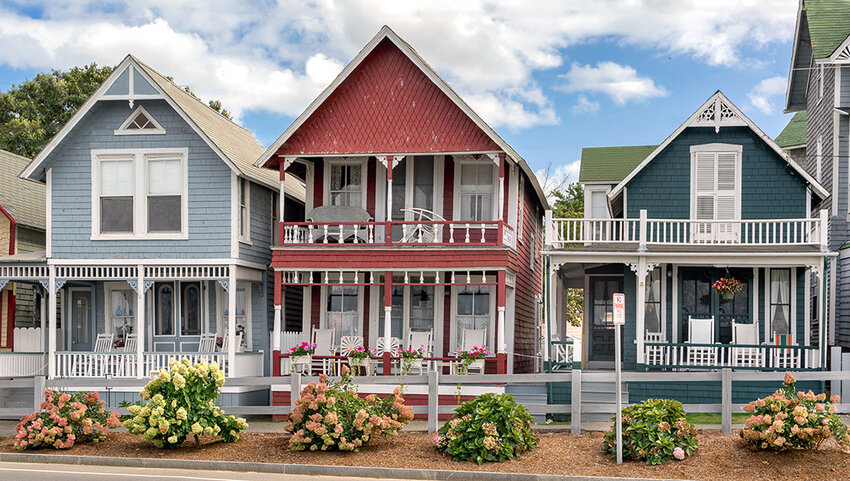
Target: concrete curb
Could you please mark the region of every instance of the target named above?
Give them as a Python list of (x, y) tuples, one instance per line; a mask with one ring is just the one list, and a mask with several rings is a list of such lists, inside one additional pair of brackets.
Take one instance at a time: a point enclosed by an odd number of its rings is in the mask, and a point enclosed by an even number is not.
[[(13, 453), (0, 453), (0, 462), (79, 465), (92, 465), (121, 467), (207, 470), (212, 471), (252, 472), (278, 474), (372, 478), (392, 478), (414, 480), (455, 481), (650, 481), (645, 478), (623, 478), (583, 476), (572, 476), (514, 473), (441, 470), (422, 470), (418, 469), (346, 466), (285, 464), (173, 459), (139, 458)], [(675, 481), (654, 479), (653, 481)]]

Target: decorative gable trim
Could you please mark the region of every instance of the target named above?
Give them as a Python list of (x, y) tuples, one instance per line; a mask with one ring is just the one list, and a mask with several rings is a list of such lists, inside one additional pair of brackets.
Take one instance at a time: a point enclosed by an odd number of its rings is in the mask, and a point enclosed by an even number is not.
[(826, 62), (817, 62), (820, 63), (829, 63), (846, 64), (850, 64), (850, 34), (836, 49), (835, 49)]
[(615, 187), (608, 195), (609, 205), (624, 191), (627, 184), (688, 127), (714, 127), (717, 133), (721, 127), (736, 126), (747, 126), (754, 132), (799, 175), (810, 185), (813, 192), (823, 199), (829, 197), (829, 192), (800, 166), (789, 157), (787, 153), (783, 150), (724, 95), (721, 91), (717, 91), (668, 137)]
[(118, 129), (114, 131), (114, 135), (160, 135), (166, 133), (165, 129), (140, 105), (122, 124)]

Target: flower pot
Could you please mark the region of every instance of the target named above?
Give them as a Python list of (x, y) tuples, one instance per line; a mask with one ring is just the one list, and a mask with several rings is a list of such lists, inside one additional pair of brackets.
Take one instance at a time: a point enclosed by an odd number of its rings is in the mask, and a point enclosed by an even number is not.
[(312, 360), (312, 355), (294, 355), (290, 357), (291, 364), (294, 366), (299, 365), (307, 365), (311, 364)]
[(370, 363), (370, 358), (362, 358), (348, 357), (348, 362), (350, 367), (368, 367)]
[(733, 292), (724, 292), (721, 294), (721, 298), (724, 300), (730, 300), (734, 299), (735, 295), (735, 293)]

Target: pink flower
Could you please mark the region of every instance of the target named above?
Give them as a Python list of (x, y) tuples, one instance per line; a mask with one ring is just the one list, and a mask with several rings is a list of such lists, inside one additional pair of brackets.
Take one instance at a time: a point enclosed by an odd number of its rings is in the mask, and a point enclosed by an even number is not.
[[(679, 447), (675, 447), (673, 451), (673, 457), (678, 460), (684, 460), (686, 455), (683, 449)], [(436, 439), (435, 442), (436, 444)]]
[(436, 433), (433, 439), (433, 444), (438, 444), (440, 440), (440, 435)]

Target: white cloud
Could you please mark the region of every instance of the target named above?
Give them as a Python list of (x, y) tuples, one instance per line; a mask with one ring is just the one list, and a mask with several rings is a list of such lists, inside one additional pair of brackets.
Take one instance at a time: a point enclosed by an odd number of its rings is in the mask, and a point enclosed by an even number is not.
[(556, 165), (549, 164), (546, 168), (536, 170), (535, 173), (544, 192), (549, 200), (553, 201), (553, 192), (557, 190), (563, 190), (571, 183), (577, 181), (580, 168), (580, 159), (566, 164)]
[(667, 92), (663, 87), (657, 86), (651, 78), (639, 76), (636, 70), (629, 66), (625, 66), (609, 61), (597, 63), (596, 67), (573, 63), (569, 71), (560, 77), (567, 81), (561, 88), (569, 92), (600, 92), (606, 94), (618, 105), (623, 105), (630, 101), (641, 101), (655, 97), (666, 96)]
[[(384, 23), (390, 25), (403, 37), (493, 124), (518, 129), (558, 122), (550, 101), (534, 81), (534, 72), (561, 67), (565, 48), (600, 40), (692, 58), (713, 65), (732, 66), (749, 64), (759, 48), (787, 40), (793, 32), (797, 0), (714, 0), (710, 2), (599, 0), (591, 2), (553, 2), (549, 0), (507, 0), (493, 3), (486, 0), (412, 0), (401, 2), (366, 0), (304, 2), (300, 0), (256, 3), (236, 0), (220, 0), (202, 6), (190, 0), (12, 0), (0, 6), (0, 64), (40, 69), (63, 68), (96, 60), (100, 64), (115, 64), (129, 51), (182, 83), (190, 84), (203, 98), (218, 98), (232, 111), (258, 110), (293, 116), (309, 103), (343, 65), (354, 56)], [(19, 5), (41, 12), (38, 20), (15, 12)]]
[(762, 80), (747, 94), (751, 104), (766, 115), (772, 115), (775, 111), (775, 103), (771, 102), (774, 97), (786, 94), (786, 77), (777, 76)]
[(599, 102), (589, 100), (585, 95), (581, 95), (572, 109), (572, 112), (577, 114), (582, 113), (586, 113), (595, 114), (599, 110), (600, 106)]

